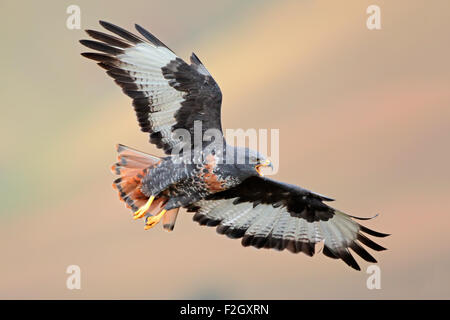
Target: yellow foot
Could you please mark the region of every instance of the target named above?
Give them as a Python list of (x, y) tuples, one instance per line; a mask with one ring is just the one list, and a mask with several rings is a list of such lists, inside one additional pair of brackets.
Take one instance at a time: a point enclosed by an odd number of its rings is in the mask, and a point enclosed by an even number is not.
[(146, 224), (144, 228), (146, 230), (150, 229), (151, 228), (159, 222), (166, 212), (168, 210), (164, 209), (162, 211), (155, 216), (151, 216), (147, 217)]
[(133, 219), (139, 219), (143, 217), (149, 209), (155, 197), (156, 196), (151, 196), (145, 205), (139, 208), (134, 214)]

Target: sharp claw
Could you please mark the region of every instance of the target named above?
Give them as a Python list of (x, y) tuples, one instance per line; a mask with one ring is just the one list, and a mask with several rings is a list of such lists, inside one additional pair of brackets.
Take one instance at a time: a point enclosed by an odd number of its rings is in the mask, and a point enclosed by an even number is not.
[(145, 205), (139, 208), (134, 214), (133, 218), (134, 220), (142, 218), (146, 213), (149, 209), (155, 197), (156, 196), (151, 196)]
[(150, 229), (151, 228), (159, 222), (166, 212), (168, 210), (164, 209), (161, 212), (154, 216), (151, 216), (147, 217), (146, 224), (144, 228), (146, 230)]

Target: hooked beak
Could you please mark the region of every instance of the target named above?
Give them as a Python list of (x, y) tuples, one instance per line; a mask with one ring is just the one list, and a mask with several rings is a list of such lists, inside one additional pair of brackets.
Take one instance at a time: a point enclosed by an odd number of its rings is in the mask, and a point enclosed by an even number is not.
[(273, 166), (270, 160), (268, 158), (264, 163), (256, 165), (255, 168), (255, 169), (260, 176), (264, 176), (263, 175), (261, 171), (261, 168), (264, 167), (270, 167), (273, 171)]

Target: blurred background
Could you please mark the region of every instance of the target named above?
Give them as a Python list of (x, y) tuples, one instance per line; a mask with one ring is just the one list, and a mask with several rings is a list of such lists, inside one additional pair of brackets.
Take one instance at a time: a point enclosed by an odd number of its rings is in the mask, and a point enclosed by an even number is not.
[[(30, 2), (2, 0), (0, 4), (1, 66), (0, 103), (2, 148), (0, 160), (0, 298), (119, 299), (206, 299), (348, 299), (450, 298), (450, 147), (450, 1), (439, 0), (268, 1), (205, 1), (86, 1)], [(381, 290), (366, 289), (368, 263), (358, 260), (363, 270), (358, 273), (342, 263), (319, 254), (313, 258), (303, 255), (241, 247), (240, 242), (216, 234), (214, 228), (200, 227), (182, 210), (173, 233), (166, 233), (160, 225), (145, 232), (142, 223), (131, 220), (131, 212), (121, 203), (111, 185), (114, 178), (108, 169), (117, 157), (114, 146), (118, 142), (161, 156), (161, 151), (148, 144), (148, 137), (139, 131), (129, 98), (92, 62), (79, 56), (85, 49), (77, 41), (86, 37), (85, 32), (66, 28), (67, 7), (73, 3), (81, 7), (81, 28), (102, 30), (97, 21), (103, 19), (132, 30), (135, 22), (150, 30), (184, 59), (195, 51), (217, 81), (223, 92), (223, 127), (280, 129), (280, 169), (274, 178), (293, 183), (336, 199), (334, 206), (350, 214), (369, 217), (379, 212), (380, 216), (364, 225), (393, 235), (378, 242), (390, 249), (376, 254), (381, 270)], [(366, 8), (373, 3), (381, 6), (381, 30), (368, 31)], [(66, 267), (73, 264), (81, 267), (81, 290), (66, 289)]]

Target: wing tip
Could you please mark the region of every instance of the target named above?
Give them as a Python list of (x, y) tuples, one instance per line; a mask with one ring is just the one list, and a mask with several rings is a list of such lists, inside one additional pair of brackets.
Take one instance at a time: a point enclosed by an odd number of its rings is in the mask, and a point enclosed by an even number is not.
[(138, 24), (137, 23), (134, 25), (136, 30), (146, 39), (151, 43), (156, 46), (159, 47), (163, 47), (167, 49), (173, 53), (173, 51), (166, 45), (154, 35), (150, 32)]
[(368, 247), (376, 251), (383, 251), (388, 249), (376, 243), (362, 234), (360, 233), (358, 233), (356, 239)]
[(103, 20), (99, 20), (99, 24), (104, 28), (109, 31), (117, 35), (130, 42), (131, 43), (135, 44), (143, 42), (143, 39), (142, 39), (136, 35), (130, 32), (125, 29), (111, 23)]
[(190, 59), (192, 63), (199, 65), (202, 64), (202, 63), (195, 53), (193, 51), (190, 58)]
[(377, 237), (383, 238), (391, 235), (392, 234), (383, 233), (375, 231), (364, 226), (360, 225), (360, 231), (361, 231), (367, 234)]
[(116, 26), (111, 23), (104, 20), (100, 20), (98, 21), (101, 26), (105, 28), (107, 28), (107, 26), (111, 26), (115, 27)]

